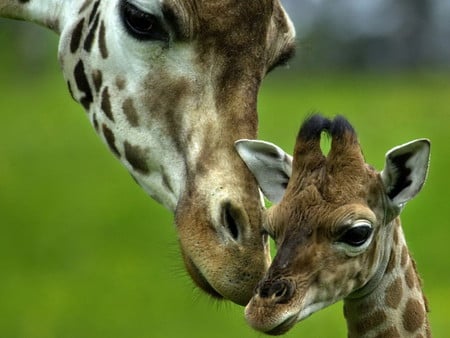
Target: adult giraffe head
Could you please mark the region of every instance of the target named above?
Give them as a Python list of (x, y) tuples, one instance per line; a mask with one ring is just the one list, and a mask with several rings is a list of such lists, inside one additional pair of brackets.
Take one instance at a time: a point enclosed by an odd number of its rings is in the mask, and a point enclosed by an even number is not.
[(39, 0), (0, 0), (0, 15), (39, 23), (60, 33), (59, 60), (71, 94), (85, 109), (96, 131), (149, 195), (175, 213), (181, 251), (188, 271), (197, 285), (213, 296), (244, 304), (250, 299), (254, 287), (269, 264), (267, 239), (261, 230), (262, 209), (256, 182), (234, 150), (234, 141), (241, 138), (255, 138), (257, 131), (256, 101), (260, 83), (268, 71), (291, 56), (294, 49), (294, 28), (278, 0)]

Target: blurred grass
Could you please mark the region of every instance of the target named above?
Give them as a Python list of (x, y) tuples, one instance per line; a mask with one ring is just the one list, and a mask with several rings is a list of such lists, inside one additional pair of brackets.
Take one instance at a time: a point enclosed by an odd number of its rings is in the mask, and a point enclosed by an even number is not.
[[(261, 337), (245, 325), (242, 307), (226, 303), (215, 303), (195, 290), (183, 271), (171, 215), (144, 194), (96, 136), (81, 108), (71, 100), (55, 60), (39, 77), (32, 77), (23, 69), (16, 69), (14, 58), (3, 58), (0, 74), (0, 337), (16, 338), (163, 337)], [(449, 331), (450, 269), (448, 264), (450, 228), (445, 211), (448, 204), (450, 152), (448, 144), (450, 129), (449, 95), (450, 91), (450, 73), (435, 71), (353, 73), (349, 72), (292, 74), (285, 69), (268, 76), (259, 100), (260, 138), (272, 141), (291, 152), (299, 124), (308, 113), (318, 110), (329, 116), (345, 114), (357, 129), (368, 162), (381, 169), (386, 151), (396, 145), (420, 137), (429, 137), (433, 142), (430, 178), (421, 194), (406, 207), (402, 218), (407, 238), (421, 273), (432, 309), (431, 320), (435, 337), (445, 337)], [(287, 337), (346, 337), (346, 332), (340, 303), (298, 324)]]

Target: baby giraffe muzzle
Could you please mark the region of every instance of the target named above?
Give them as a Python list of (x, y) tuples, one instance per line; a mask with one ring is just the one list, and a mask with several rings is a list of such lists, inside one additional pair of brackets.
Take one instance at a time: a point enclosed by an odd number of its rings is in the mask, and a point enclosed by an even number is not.
[[(431, 143), (426, 139), (418, 139), (394, 148), (387, 153), (384, 170), (378, 172), (365, 162), (355, 131), (346, 119), (339, 116), (332, 120), (314, 114), (304, 122), (297, 137), (293, 158), (276, 146), (263, 141), (241, 140), (235, 144), (238, 152), (256, 178), (264, 194), (276, 204), (266, 211), (264, 228), (275, 240), (278, 250), (269, 270), (259, 284), (245, 310), (246, 321), (255, 329), (271, 335), (283, 334), (309, 315), (340, 300), (344, 300), (344, 312), (350, 337), (432, 337), (427, 317), (428, 307), (414, 263), (407, 248), (399, 217), (401, 210), (421, 189), (427, 176)], [(327, 133), (331, 138), (331, 149), (325, 156), (319, 146), (322, 133)]]

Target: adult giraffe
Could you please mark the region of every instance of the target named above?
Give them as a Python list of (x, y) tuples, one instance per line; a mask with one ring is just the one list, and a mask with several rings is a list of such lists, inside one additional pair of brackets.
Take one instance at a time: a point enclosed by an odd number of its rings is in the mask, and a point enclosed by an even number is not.
[(71, 94), (87, 111), (89, 118), (99, 135), (147, 193), (175, 214), (182, 255), (188, 272), (199, 287), (214, 297), (229, 299), (239, 304), (246, 304), (251, 297), (253, 289), (269, 264), (267, 238), (261, 231), (262, 211), (257, 184), (234, 150), (233, 141), (242, 138), (255, 138), (257, 131), (256, 101), (260, 83), (268, 71), (292, 55), (294, 48), (294, 28), (278, 0), (25, 0), (0, 0), (0, 16), (36, 22), (51, 29), (60, 35), (59, 60)]

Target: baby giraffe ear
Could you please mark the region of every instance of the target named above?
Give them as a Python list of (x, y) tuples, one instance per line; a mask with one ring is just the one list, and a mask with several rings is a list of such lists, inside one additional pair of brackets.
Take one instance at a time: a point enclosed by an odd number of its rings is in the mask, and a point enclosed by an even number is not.
[(286, 153), (279, 147), (271, 143), (263, 141), (242, 139), (235, 142), (235, 147), (242, 159), (255, 177), (264, 195), (272, 202), (277, 203), (281, 201), (287, 186), (290, 177), (292, 173), (292, 157)]
[(427, 139), (419, 139), (396, 147), (387, 152), (386, 157), (385, 167), (381, 173), (381, 177), (386, 190), (387, 194), (391, 200), (396, 206), (401, 208), (404, 204), (417, 195), (421, 189), (426, 179), (429, 165), (430, 153), (430, 141)]

